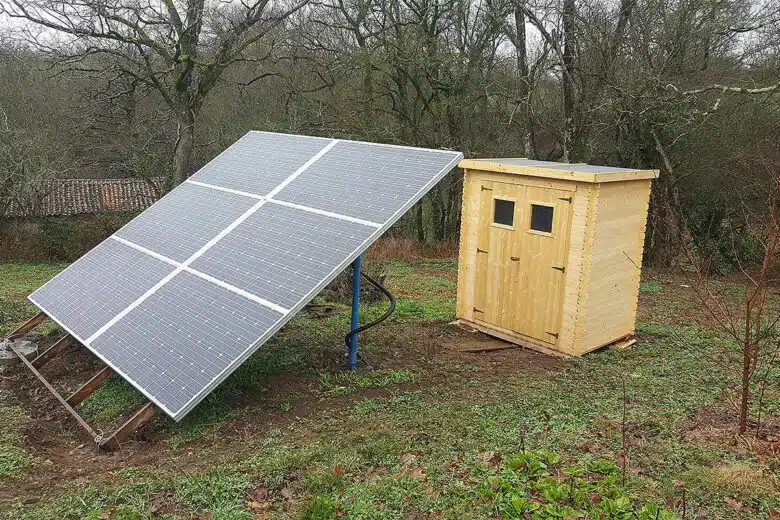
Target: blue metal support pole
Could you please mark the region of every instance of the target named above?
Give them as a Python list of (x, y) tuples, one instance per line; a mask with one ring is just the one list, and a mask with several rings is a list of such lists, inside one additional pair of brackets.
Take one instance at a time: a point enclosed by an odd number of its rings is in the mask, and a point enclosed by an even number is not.
[[(361, 266), (362, 256), (358, 256), (352, 264), (353, 270), (353, 293), (352, 302), (351, 325), (351, 330), (357, 329), (359, 325), (359, 306), (361, 282)], [(358, 357), (357, 353), (358, 343), (358, 334), (354, 334), (350, 339), (348, 355), (348, 369), (353, 370), (357, 367)]]

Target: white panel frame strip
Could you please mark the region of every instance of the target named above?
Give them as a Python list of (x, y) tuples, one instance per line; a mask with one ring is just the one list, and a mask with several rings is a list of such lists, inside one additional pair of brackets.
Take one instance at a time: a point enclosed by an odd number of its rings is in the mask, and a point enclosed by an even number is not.
[[(190, 267), (184, 266), (181, 270), (188, 272), (228, 290), (283, 314), (288, 313), (288, 309), (256, 295)], [(139, 251), (174, 266), (178, 268), (182, 266), (181, 263), (118, 236), (111, 236), (110, 238)]]
[(184, 271), (188, 272), (237, 294), (271, 309), (282, 314), (286, 314), (290, 312), (290, 309), (281, 306), (263, 298), (218, 279), (207, 274), (189, 267), (185, 267)]
[(222, 382), (239, 366), (254, 353), (256, 349), (275, 334), (313, 298), (318, 294), (389, 228), (449, 172), (454, 169), (464, 156), (458, 152), (454, 159), (441, 170), (427, 183), (401, 208), (397, 211), (383, 224), (378, 228), (357, 248), (325, 278), (306, 295), (300, 299), (294, 307), (253, 343), (246, 348), (240, 356), (236, 358), (206, 386), (188, 401), (181, 409), (171, 416), (177, 421), (187, 414)]
[(382, 224), (362, 219), (341, 214), (292, 203), (275, 199), (269, 199), (268, 202), (277, 205), (300, 210), (319, 215), (346, 221), (370, 227), (381, 228)]
[(382, 227), (380, 223), (354, 217), (298, 204), (280, 200), (273, 198), (270, 194), (266, 196), (262, 196), (257, 194), (235, 190), (212, 184), (189, 180), (185, 180), (186, 183), (243, 196), (266, 201), (266, 202), (328, 217), (376, 228)]
[(204, 183), (198, 181), (186, 180), (186, 183), (248, 197), (265, 201), (269, 203), (299, 210), (341, 220), (376, 228), (380, 228), (382, 224), (371, 221), (306, 206), (276, 199), (270, 196), (263, 196), (252, 193), (235, 190), (212, 184)]
[[(178, 274), (183, 271), (198, 258), (216, 244), (267, 202), (268, 198), (262, 198), (214, 237), (175, 269), (100, 328), (87, 339), (87, 346), (106, 331), (172, 279)], [(340, 141), (332, 140), (316, 154), (289, 176), (268, 195), (275, 194), (301, 174), (324, 155)]]
[(121, 237), (112, 234), (109, 238), (150, 256), (169, 264), (175, 267), (179, 267), (181, 263), (168, 257), (151, 250)]
[(229, 193), (247, 197), (262, 200), (268, 197), (248, 192), (237, 190), (232, 189), (208, 183), (188, 179), (184, 181), (187, 182), (186, 183), (212, 189)]

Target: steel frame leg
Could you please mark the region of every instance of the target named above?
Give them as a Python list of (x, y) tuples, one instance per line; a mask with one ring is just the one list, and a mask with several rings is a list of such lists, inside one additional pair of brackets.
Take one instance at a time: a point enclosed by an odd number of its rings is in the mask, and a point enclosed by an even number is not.
[[(357, 329), (359, 325), (359, 308), (361, 281), (361, 273), (362, 256), (358, 256), (352, 264), (353, 270), (353, 290), (352, 301), (351, 324), (351, 330)], [(348, 351), (348, 369), (353, 370), (357, 367), (358, 357), (358, 334), (354, 334), (350, 339), (350, 343)]]

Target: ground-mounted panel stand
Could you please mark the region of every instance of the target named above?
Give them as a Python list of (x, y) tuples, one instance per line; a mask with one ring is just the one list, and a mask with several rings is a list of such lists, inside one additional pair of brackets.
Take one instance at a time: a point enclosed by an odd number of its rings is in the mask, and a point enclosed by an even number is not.
[[(89, 435), (99, 448), (108, 451), (118, 450), (123, 442), (129, 438), (137, 429), (149, 422), (157, 410), (151, 402), (144, 405), (129, 419), (109, 435), (104, 435), (102, 431), (95, 429), (83, 419), (74, 407), (87, 398), (115, 373), (108, 365), (102, 369), (76, 391), (67, 398), (63, 397), (45, 377), (40, 373), (39, 369), (62, 353), (70, 345), (77, 342), (72, 336), (66, 334), (45, 351), (30, 361), (15, 347), (13, 341), (8, 341), (8, 346), (11, 350), (40, 381), (44, 386)], [(7, 339), (12, 340), (21, 337), (49, 319), (45, 313), (41, 312), (30, 319), (10, 334)]]

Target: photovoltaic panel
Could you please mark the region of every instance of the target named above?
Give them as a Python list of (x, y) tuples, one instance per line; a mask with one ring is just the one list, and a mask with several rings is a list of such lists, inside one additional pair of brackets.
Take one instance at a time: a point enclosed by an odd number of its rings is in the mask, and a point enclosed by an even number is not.
[(115, 235), (175, 260), (183, 262), (255, 203), (252, 199), (191, 184), (184, 184), (168, 194), (118, 231)]
[(424, 186), (430, 181), (430, 171), (439, 171), (450, 163), (451, 156), (436, 150), (414, 149), (345, 141), (336, 144), (321, 160), (314, 164), (282, 190), (276, 198), (281, 200), (382, 223), (388, 219)]
[(221, 287), (207, 283), (189, 272), (181, 272), (94, 341), (92, 347), (100, 352), (103, 358), (118, 371), (148, 392), (149, 396), (169, 412), (179, 410), (200, 391), (240, 356), (248, 344), (253, 343), (282, 318), (282, 314), (267, 308)]
[(106, 240), (90, 251), (28, 297), (32, 302), (69, 329), (71, 333), (80, 340), (86, 339), (103, 325), (171, 272), (174, 267), (113, 240)]
[(251, 132), (180, 186), (34, 294), (30, 299), (177, 421), (187, 413), (334, 278), (463, 158), (460, 153), (258, 132)]
[(221, 154), (192, 176), (191, 180), (215, 185), (236, 190), (262, 195), (267, 194), (331, 141), (330, 139), (263, 132), (249, 132)]
[(291, 307), (310, 292), (342, 262), (344, 258), (357, 249), (374, 232), (375, 228), (273, 204), (266, 204), (192, 264), (193, 268), (285, 307)]

